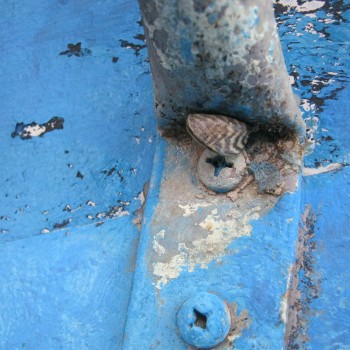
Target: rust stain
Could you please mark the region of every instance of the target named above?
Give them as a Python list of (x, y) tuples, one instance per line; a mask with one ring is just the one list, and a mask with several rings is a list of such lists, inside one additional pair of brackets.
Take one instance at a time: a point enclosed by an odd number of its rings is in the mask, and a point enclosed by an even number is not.
[(310, 316), (315, 316), (316, 311), (312, 306), (313, 300), (319, 297), (321, 282), (321, 276), (315, 269), (315, 259), (314, 254), (317, 247), (315, 239), (315, 224), (317, 217), (311, 206), (307, 205), (301, 217), (301, 223), (299, 227), (298, 239), (296, 249), (296, 261), (292, 267), (291, 272), (289, 287), (284, 298), (287, 300), (287, 314), (285, 330), (285, 338), (284, 338), (286, 349), (306, 349), (309, 340), (308, 335), (308, 327)]
[(142, 226), (142, 222), (143, 218), (147, 195), (149, 190), (149, 185), (150, 181), (149, 180), (144, 184), (143, 189), (140, 193), (139, 193), (137, 198), (134, 199), (140, 199), (140, 207), (133, 213), (134, 215), (133, 223), (138, 229), (140, 231)]

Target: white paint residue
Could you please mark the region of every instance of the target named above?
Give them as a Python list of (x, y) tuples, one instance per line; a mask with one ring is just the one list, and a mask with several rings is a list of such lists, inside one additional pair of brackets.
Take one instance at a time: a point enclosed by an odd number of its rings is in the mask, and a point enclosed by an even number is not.
[(187, 217), (193, 214), (200, 208), (208, 207), (209, 206), (213, 205), (212, 203), (204, 202), (202, 203), (191, 203), (184, 205), (179, 204), (179, 207), (184, 210), (184, 212), (183, 216), (186, 217)]
[[(328, 24), (330, 24), (336, 22), (334, 19), (327, 18), (323, 20), (323, 23)], [(327, 16), (329, 15), (328, 13)]]
[(311, 18), (317, 18), (317, 15), (314, 13), (308, 13), (304, 15), (308, 17)]
[(158, 241), (164, 239), (165, 234), (165, 230), (161, 230), (154, 236), (153, 243), (153, 250), (160, 256), (164, 254), (165, 253), (165, 249)]
[(155, 239), (153, 242), (153, 250), (159, 255), (163, 255), (165, 252), (165, 248), (159, 244)]
[(318, 33), (315, 29), (313, 24), (312, 23), (308, 23), (305, 27), (304, 31), (305, 29), (305, 31), (315, 35), (319, 34)]
[(284, 6), (296, 8), (297, 12), (311, 12), (323, 7), (325, 3), (325, 1), (314, 0), (306, 1), (299, 5), (297, 0), (281, 0), (277, 2), (278, 1), (273, 1)]
[(161, 289), (161, 286), (166, 285), (169, 281), (178, 277), (184, 266), (186, 266), (186, 253), (181, 253), (174, 256), (166, 263), (159, 262), (154, 264), (153, 269), (153, 274), (159, 277), (159, 279), (155, 286), (157, 289)]
[(303, 176), (309, 176), (316, 175), (333, 171), (337, 171), (341, 170), (344, 166), (343, 164), (337, 163), (333, 163), (323, 167), (323, 166), (316, 168), (304, 168), (303, 171)]
[(156, 234), (156, 238), (159, 239), (163, 239), (165, 236), (165, 230), (161, 230)]
[(295, 83), (295, 79), (294, 76), (289, 76), (289, 80), (291, 85), (293, 85)]
[(307, 128), (307, 135), (308, 139), (311, 144), (315, 144), (315, 133), (317, 132), (319, 125), (319, 118), (314, 115), (314, 114), (316, 110), (316, 106), (314, 103), (310, 103), (310, 101), (306, 99), (302, 99), (301, 106), (304, 110), (306, 112), (308, 112), (308, 116), (303, 120), (306, 122)]
[(119, 212), (115, 215), (112, 216), (121, 217), (128, 216), (130, 213), (129, 212), (124, 210), (125, 211), (119, 211), (121, 212), (117, 211)]
[(99, 219), (106, 217), (106, 213), (102, 212), (100, 213), (99, 213), (95, 216)]
[(282, 296), (280, 307), (280, 316), (283, 323), (286, 324), (287, 320), (287, 315), (288, 305), (285, 295), (283, 298)]
[(44, 126), (42, 126), (35, 124), (37, 125), (32, 126), (30, 125), (25, 127), (22, 133), (23, 134), (27, 134), (31, 136), (32, 137), (36, 137), (41, 135), (45, 133), (46, 129)]
[(319, 85), (317, 84), (322, 83), (324, 85), (328, 85), (336, 81), (332, 79), (327, 80), (329, 81), (322, 80), (324, 81), (320, 81), (316, 76), (312, 81), (311, 84), (314, 85)]
[(227, 253), (226, 249), (234, 240), (243, 236), (250, 236), (252, 228), (249, 222), (258, 219), (260, 208), (258, 207), (243, 213), (233, 210), (226, 215), (228, 219), (224, 220), (221, 219), (222, 216), (218, 213), (217, 209), (213, 209), (209, 215), (199, 224), (208, 234), (205, 238), (195, 240), (190, 243), (178, 243), (178, 254), (171, 257), (165, 262), (158, 262), (153, 265), (153, 273), (158, 279), (155, 285), (157, 289), (161, 289), (161, 287), (167, 284), (171, 280), (178, 277), (183, 269), (193, 272), (196, 267), (207, 268), (207, 264), (214, 260), (218, 260)]
[(145, 196), (143, 191), (142, 191), (138, 194), (138, 196), (133, 198), (136, 200), (139, 200), (140, 202), (140, 206), (142, 206), (145, 202)]
[(310, 101), (306, 99), (302, 99), (301, 106), (305, 111), (315, 110), (316, 108), (315, 104), (311, 103), (310, 102)]
[(297, 10), (300, 12), (307, 12), (314, 11), (318, 9), (323, 7), (325, 3), (325, 1), (311, 0), (312, 1), (307, 1), (302, 3), (302, 5), (297, 6)]
[(298, 4), (297, 0), (282, 0), (276, 1), (276, 0), (273, 2), (280, 4), (284, 6), (293, 7), (297, 7), (298, 5)]
[(283, 323), (285, 324), (287, 323), (288, 313), (288, 290), (290, 289), (291, 277), (292, 266), (290, 266), (288, 270), (287, 289), (287, 290), (286, 294), (282, 297), (280, 305), (280, 317)]

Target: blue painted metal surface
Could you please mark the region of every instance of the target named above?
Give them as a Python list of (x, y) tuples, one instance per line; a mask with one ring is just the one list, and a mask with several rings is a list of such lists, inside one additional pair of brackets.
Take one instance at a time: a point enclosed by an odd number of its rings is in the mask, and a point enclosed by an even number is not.
[[(1, 120), (0, 143), (1, 152), (0, 249), (0, 349), (120, 349), (133, 273), (133, 265), (139, 234), (137, 227), (132, 223), (134, 211), (141, 206), (138, 196), (149, 177), (153, 162), (155, 128), (151, 79), (143, 39), (143, 30), (139, 23), (140, 16), (136, 3), (128, 1), (61, 1), (4, 1), (0, 2), (1, 55), (0, 60), (0, 116)], [(17, 123), (32, 124), (26, 129), (33, 136), (41, 132), (40, 125), (49, 121), (54, 115), (64, 119), (63, 129), (56, 129), (42, 136), (24, 140), (19, 137), (11, 138)]]
[[(210, 257), (210, 242), (198, 256), (193, 258), (188, 254), (184, 263), (179, 259), (179, 275), (174, 279), (169, 272), (169, 279), (164, 285), (157, 283), (152, 255), (155, 240), (152, 234), (152, 220), (148, 220), (143, 230), (134, 279), (133, 292), (129, 309), (125, 338), (124, 349), (134, 349), (138, 347), (148, 349), (164, 349), (168, 348), (179, 349), (187, 349), (178, 332), (176, 324), (176, 312), (185, 300), (200, 292), (206, 291), (215, 293), (227, 301), (235, 311), (233, 323), (238, 327), (232, 333), (231, 340), (218, 349), (232, 348), (231, 341), (237, 338), (234, 346), (240, 349), (280, 349), (283, 345), (284, 326), (280, 318), (281, 301), (287, 287), (288, 269), (291, 263), (297, 231), (298, 221), (293, 219), (299, 216), (300, 200), (300, 192), (290, 195), (286, 195), (270, 213), (258, 221), (252, 221), (252, 234), (247, 234), (235, 240), (225, 250), (225, 256), (214, 256), (213, 261), (202, 264), (201, 256), (207, 250)], [(182, 235), (190, 235), (190, 225), (186, 226), (186, 219), (178, 215), (174, 226), (163, 227), (169, 240), (175, 240)], [(183, 155), (171, 145), (160, 142), (156, 153), (163, 154), (179, 163), (185, 163), (179, 160)], [(167, 185), (163, 183), (163, 190), (155, 186), (147, 200), (152, 208), (158, 200), (167, 189)], [(158, 166), (153, 176), (155, 183), (173, 176), (179, 176), (172, 167), (160, 174)], [(160, 206), (165, 206), (170, 213), (174, 213), (176, 204), (160, 202)], [(202, 216), (194, 214), (190, 221), (199, 223)], [(180, 182), (185, 183), (185, 177), (190, 176), (184, 172)], [(195, 260), (195, 267), (191, 269), (190, 260)], [(153, 218), (159, 207), (159, 203), (157, 209), (151, 211)], [(225, 240), (217, 243), (225, 248)], [(186, 163), (182, 165), (185, 170), (190, 166)], [(142, 309), (142, 305), (147, 305), (147, 310)], [(165, 245), (162, 238), (160, 243)], [(181, 254), (181, 246), (178, 249)]]
[[(169, 179), (180, 176), (182, 185), (186, 184), (186, 169), (191, 167), (185, 152), (181, 153), (172, 143), (160, 143), (157, 152), (162, 155), (164, 169), (157, 162), (157, 174), (149, 205), (153, 208), (158, 204), (144, 228), (141, 247), (138, 254), (137, 272), (127, 321), (125, 349), (132, 349), (136, 347), (164, 349), (168, 348), (185, 349), (186, 345), (182, 342), (175, 324), (175, 314), (183, 301), (201, 291), (209, 291), (217, 293), (243, 313), (247, 321), (239, 331), (217, 348), (262, 349), (298, 348), (307, 349), (347, 349), (350, 343), (350, 335), (347, 325), (350, 319), (346, 313), (348, 300), (347, 289), (349, 276), (344, 270), (349, 260), (346, 250), (349, 246), (346, 224), (349, 220), (349, 215), (344, 208), (348, 207), (349, 199), (344, 186), (348, 189), (347, 171), (348, 159), (348, 109), (346, 105), (348, 98), (348, 46), (339, 36), (339, 30), (348, 38), (349, 29), (346, 15), (347, 3), (314, 1), (303, 3), (278, 1), (275, 6), (283, 46), (289, 68), (291, 82), (301, 99), (301, 105), (308, 128), (308, 134), (311, 141), (315, 141), (315, 151), (306, 157), (304, 178), (300, 179), (298, 191), (284, 196), (268, 214), (253, 222), (251, 234), (235, 240), (226, 251), (226, 255), (207, 264), (201, 264), (201, 259), (193, 261), (190, 248), (182, 243), (178, 245), (178, 264), (180, 268), (172, 278), (171, 259), (167, 261), (167, 279), (156, 280), (160, 273), (156, 255), (162, 263), (164, 251), (160, 248), (169, 248), (194, 230), (168, 200), (167, 192), (180, 192), (174, 199), (181, 201), (185, 196), (180, 187), (169, 185)], [(324, 222), (334, 223), (341, 214), (337, 243), (330, 243), (326, 253), (333, 246), (338, 247), (336, 260), (319, 249), (332, 238), (326, 236), (327, 225), (317, 225), (318, 202), (326, 202), (326, 191), (342, 192), (340, 203), (334, 202), (332, 210), (323, 212)], [(342, 265), (341, 278), (329, 280), (329, 276), (340, 272), (333, 270), (336, 261), (338, 269)], [(160, 214), (161, 210), (170, 212), (175, 221), (174, 225)], [(331, 176), (342, 176), (330, 189), (327, 178)], [(200, 225), (200, 215), (192, 212), (191, 224)], [(148, 304), (147, 314), (138, 312), (143, 304)], [(339, 108), (338, 119), (334, 120), (330, 116)], [(340, 296), (338, 301), (331, 298), (335, 295)], [(333, 100), (332, 107), (327, 100)], [(195, 201), (191, 208), (197, 208)], [(332, 110), (335, 103), (338, 108)], [(184, 256), (185, 263), (179, 257)]]
[[(0, 285), (0, 349), (187, 349), (176, 326), (176, 314), (184, 301), (202, 291), (215, 292), (231, 305), (238, 328), (231, 330), (230, 340), (219, 347), (244, 349), (349, 349), (349, 247), (349, 108), (349, 1), (310, 2), (276, 1), (276, 11), (282, 43), (293, 86), (301, 98), (310, 138), (316, 139), (315, 151), (305, 158), (306, 171), (297, 191), (284, 196), (269, 213), (250, 223), (251, 233), (233, 240), (219, 257), (205, 263), (179, 263), (179, 273), (168, 281), (154, 274), (161, 242), (171, 239), (166, 230), (154, 239), (152, 228), (161, 233), (161, 223), (151, 222), (163, 204), (169, 179), (187, 166), (186, 160), (178, 147), (159, 138), (140, 242), (138, 229), (133, 223), (133, 212), (141, 206), (139, 193), (151, 175), (155, 140), (151, 79), (136, 4), (125, 0), (99, 2), (62, 0), (43, 3), (14, 1), (1, 3), (0, 40), (1, 119), (0, 144), (2, 151), (0, 177), (2, 186), (0, 206)], [(176, 218), (174, 234), (185, 236), (185, 211), (172, 208), (168, 218)], [(55, 116), (64, 118), (63, 129), (55, 129), (40, 136), (50, 119)], [(194, 223), (206, 209), (191, 213)], [(24, 128), (34, 138), (21, 140)], [(287, 312), (286, 300), (295, 308)]]
[[(341, 1), (311, 2), (292, 8), (284, 6), (281, 0), (276, 7), (277, 15), (281, 22), (279, 28), (286, 59), (294, 87), (302, 99), (302, 106), (309, 129), (310, 136), (314, 138), (316, 143), (314, 151), (305, 157), (305, 166), (319, 171), (319, 175), (305, 176), (301, 184), (302, 199), (301, 204), (302, 230), (308, 238), (303, 257), (298, 259), (303, 265), (298, 275), (301, 294), (294, 306), (301, 309), (294, 324), (295, 328), (287, 344), (287, 348), (316, 349), (350, 349), (349, 312), (349, 299), (350, 275), (348, 270), (350, 242), (349, 237), (349, 157), (349, 101), (350, 97), (349, 82), (349, 48), (350, 28), (349, 23), (350, 1)], [(333, 167), (338, 170), (321, 174), (324, 168)]]

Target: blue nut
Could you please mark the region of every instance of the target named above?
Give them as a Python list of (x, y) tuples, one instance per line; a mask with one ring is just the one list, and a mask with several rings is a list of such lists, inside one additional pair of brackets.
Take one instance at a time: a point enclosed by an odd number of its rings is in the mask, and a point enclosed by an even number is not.
[(201, 292), (184, 302), (177, 314), (177, 323), (181, 334), (184, 340), (189, 344), (196, 347), (205, 349), (214, 347), (224, 340), (229, 332), (231, 324), (231, 318), (229, 310), (225, 302), (216, 295), (206, 292)]

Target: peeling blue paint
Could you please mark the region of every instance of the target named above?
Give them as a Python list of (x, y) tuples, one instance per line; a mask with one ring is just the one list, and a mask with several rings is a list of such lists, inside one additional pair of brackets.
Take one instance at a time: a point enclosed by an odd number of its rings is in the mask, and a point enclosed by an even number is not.
[[(280, 349), (284, 346), (285, 312), (290, 268), (296, 258), (294, 252), (301, 212), (309, 204), (317, 215), (312, 243), (312, 268), (320, 277), (319, 292), (304, 305), (302, 317), (306, 321), (301, 345), (306, 349), (348, 349), (350, 345), (349, 320), (349, 206), (349, 110), (349, 1), (326, 1), (315, 10), (298, 11), (304, 2), (293, 8), (280, 1), (275, 4), (282, 44), (294, 90), (300, 96), (310, 138), (315, 140), (315, 150), (305, 158), (305, 166), (316, 170), (331, 164), (345, 165), (339, 171), (302, 178), (297, 193), (285, 195), (268, 214), (253, 222), (251, 235), (241, 236), (228, 246), (226, 255), (202, 268), (197, 264), (192, 272), (185, 265), (178, 276), (157, 290), (148, 253), (152, 243), (150, 226), (159, 202), (160, 184), (164, 180), (165, 160), (179, 154), (155, 132), (151, 76), (137, 4), (124, 0), (99, 2), (88, 0), (82, 2), (62, 0), (37, 4), (33, 1), (27, 2), (15, 1), (1, 3), (0, 30), (3, 34), (0, 59), (1, 111), (0, 147), (2, 151), (0, 177), (1, 188), (0, 213), (0, 300), (0, 349), (187, 349), (176, 326), (176, 313), (186, 299), (203, 291), (214, 292), (229, 303), (240, 329), (232, 330), (231, 340), (222, 343), (222, 349)], [(64, 119), (64, 127), (40, 138), (23, 134), (27, 126), (40, 127), (57, 115)], [(134, 213), (140, 206), (139, 193), (151, 176), (150, 190), (145, 207), (140, 243), (138, 229), (133, 223)], [(297, 286), (302, 296), (309, 295), (310, 287), (304, 279)], [(250, 108), (230, 106), (232, 110), (248, 116), (253, 115)], [(189, 43), (184, 43), (182, 54), (188, 58)], [(178, 220), (179, 231), (185, 227), (181, 216)], [(216, 105), (220, 103), (218, 99), (205, 103)]]
[[(343, 39), (349, 37), (350, 29), (346, 16), (349, 1), (334, 1), (320, 2), (320, 7), (316, 10), (300, 13), (282, 6), (283, 1), (278, 1), (276, 7), (280, 24), (279, 29), (294, 88), (301, 97), (301, 103), (308, 126), (309, 137), (315, 139), (315, 150), (305, 157), (305, 166), (318, 169), (331, 164), (341, 164), (345, 166), (349, 163), (349, 111), (347, 106), (349, 99), (349, 64), (348, 45)], [(304, 301), (299, 307), (303, 310), (299, 315), (302, 319), (303, 329), (295, 330), (297, 335), (294, 340), (294, 345), (304, 349), (348, 349), (350, 345), (348, 290), (350, 277), (348, 271), (350, 242), (349, 238), (349, 167), (343, 167), (340, 171), (317, 175), (303, 178), (301, 213), (306, 205), (310, 206), (316, 215), (313, 238), (310, 243), (313, 247), (308, 266), (299, 272), (300, 280), (298, 287), (301, 293), (299, 302)], [(314, 275), (310, 277), (310, 268)], [(306, 273), (308, 278), (302, 279)]]
[[(2, 1), (0, 25), (1, 38), (0, 77), (1, 83), (0, 100), (1, 129), (0, 134), (1, 161), (0, 178), (1, 187), (0, 206), (0, 285), (0, 349), (121, 349), (139, 232), (133, 222), (133, 213), (141, 204), (137, 196), (150, 176), (153, 160), (155, 130), (152, 89), (146, 50), (140, 50), (138, 57), (120, 45), (120, 40), (127, 40), (143, 33), (139, 25), (140, 15), (136, 4), (128, 1), (61, 1), (40, 2)], [(40, 128), (53, 116), (64, 118), (64, 128), (39, 137), (25, 137), (25, 127)]]

